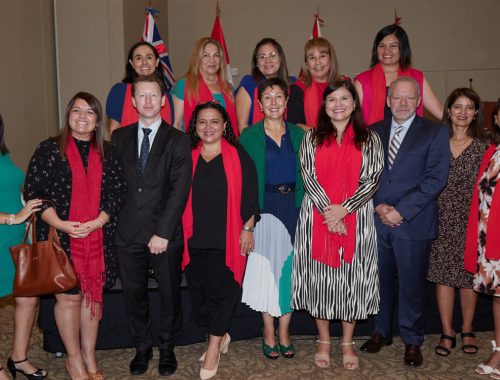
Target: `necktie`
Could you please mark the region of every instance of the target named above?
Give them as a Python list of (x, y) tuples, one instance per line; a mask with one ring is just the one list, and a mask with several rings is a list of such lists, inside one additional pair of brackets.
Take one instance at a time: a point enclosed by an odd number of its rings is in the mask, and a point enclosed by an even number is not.
[(404, 127), (402, 126), (397, 126), (389, 147), (388, 158), (389, 169), (391, 169), (396, 156), (400, 147), (401, 143), (400, 133), (401, 133)]
[(138, 166), (140, 175), (144, 174), (143, 173), (148, 159), (150, 147), (149, 136), (150, 132), (151, 134), (151, 129), (147, 128), (142, 128), (142, 129), (144, 136), (141, 145), (140, 154), (138, 162)]

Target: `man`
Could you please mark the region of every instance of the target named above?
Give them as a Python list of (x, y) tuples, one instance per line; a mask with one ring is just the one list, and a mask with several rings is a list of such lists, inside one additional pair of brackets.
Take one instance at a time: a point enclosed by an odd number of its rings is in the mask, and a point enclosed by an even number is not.
[(149, 300), (147, 290), (149, 264), (154, 269), (160, 300), (160, 312), (158, 338), (160, 357), (158, 369), (161, 376), (172, 375), (178, 367), (173, 347), (181, 332), (180, 286), (183, 239), (180, 223), (190, 187), (192, 166), (190, 142), (187, 136), (162, 121), (160, 111), (165, 101), (162, 82), (153, 75), (137, 78), (132, 87), (133, 104), (139, 115), (138, 123), (113, 131), (112, 140), (121, 159), (128, 185), (126, 202), (118, 217), (118, 224), (115, 240), (129, 324), (137, 353), (130, 364), (130, 374), (139, 375), (147, 371), (149, 361), (152, 357), (153, 340), (150, 329)]
[(370, 339), (360, 349), (370, 353), (378, 352), (383, 346), (392, 344), (392, 321), (394, 298), (396, 291), (395, 274), (399, 279), (399, 319), (400, 335), (406, 346), (404, 358), (405, 365), (417, 367), (422, 365), (423, 359), (420, 348), (424, 338), (424, 322), (426, 278), (432, 239), (437, 238), (437, 196), (446, 184), (449, 167), (449, 138), (447, 129), (415, 115), (421, 100), (419, 85), (414, 79), (407, 77), (399, 77), (391, 83), (388, 93), (387, 104), (393, 116), (373, 125), (371, 129), (380, 135), (384, 147), (385, 157), (385, 167), (381, 176), (379, 188), (373, 199), (376, 213), (375, 223), (378, 239), (378, 253), (381, 303), (379, 313), (375, 318), (375, 330)]

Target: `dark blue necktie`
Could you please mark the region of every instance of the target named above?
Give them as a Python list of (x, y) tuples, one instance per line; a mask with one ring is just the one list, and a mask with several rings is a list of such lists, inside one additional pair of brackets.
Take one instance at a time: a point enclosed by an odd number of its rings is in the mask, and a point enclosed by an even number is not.
[(141, 145), (140, 154), (138, 162), (138, 166), (140, 175), (144, 174), (143, 173), (148, 159), (150, 147), (149, 136), (150, 132), (151, 134), (151, 129), (147, 128), (142, 128), (142, 129), (144, 136)]

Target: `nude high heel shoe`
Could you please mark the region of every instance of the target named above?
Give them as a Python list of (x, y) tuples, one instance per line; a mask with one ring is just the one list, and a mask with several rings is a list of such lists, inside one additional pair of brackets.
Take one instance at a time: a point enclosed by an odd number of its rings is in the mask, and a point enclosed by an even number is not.
[[(226, 333), (221, 343), (220, 350), (221, 353), (225, 354), (228, 352), (228, 348), (230, 341), (231, 343), (231, 338), (229, 334), (227, 333)], [(199, 361), (202, 362), (204, 361), (206, 353), (206, 351), (200, 356)]]

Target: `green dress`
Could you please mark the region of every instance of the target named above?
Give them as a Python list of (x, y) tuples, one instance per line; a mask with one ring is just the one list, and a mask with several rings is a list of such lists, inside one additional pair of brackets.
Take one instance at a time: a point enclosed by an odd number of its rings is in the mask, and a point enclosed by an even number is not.
[[(14, 214), (21, 210), (23, 206), (20, 192), (24, 178), (23, 172), (14, 164), (8, 154), (4, 155), (0, 154), (0, 212)], [(9, 247), (18, 244), (22, 241), (25, 230), (25, 223), (17, 225), (10, 225), (0, 224), (0, 297), (11, 294), (14, 276), (15, 271), (9, 249)]]

